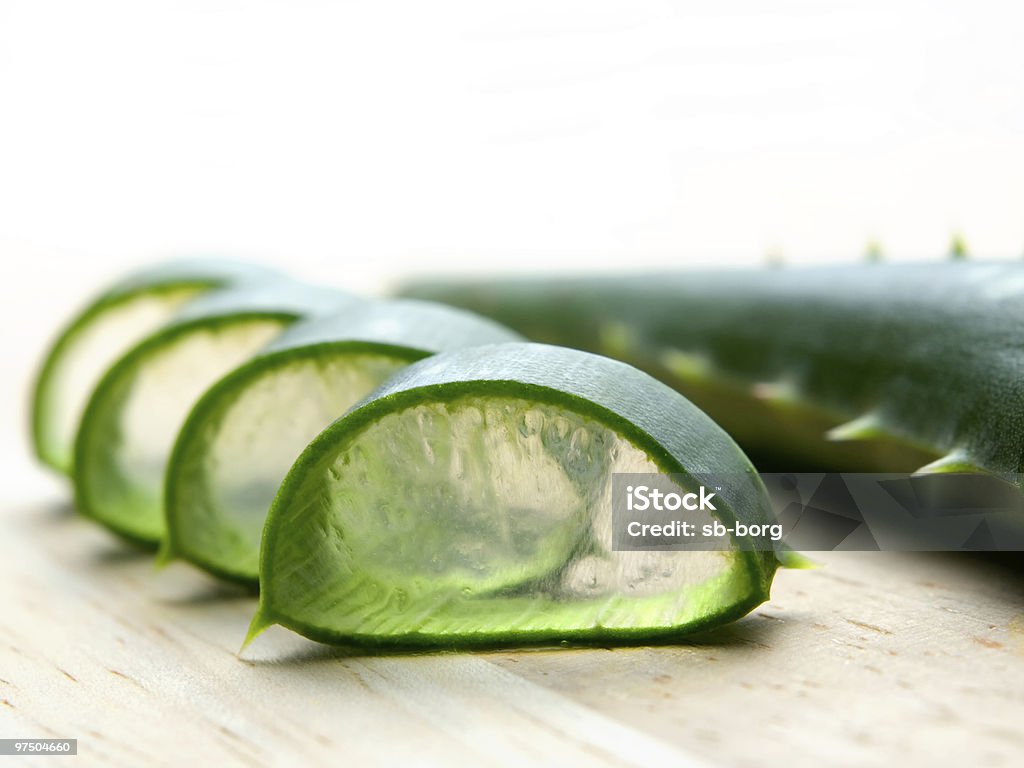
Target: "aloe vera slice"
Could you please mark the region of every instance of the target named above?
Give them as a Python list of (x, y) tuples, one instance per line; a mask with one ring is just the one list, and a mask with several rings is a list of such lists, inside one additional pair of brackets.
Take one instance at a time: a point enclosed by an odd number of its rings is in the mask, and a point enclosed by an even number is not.
[(356, 300), (342, 293), (280, 279), (267, 279), (209, 293), (187, 304), (172, 321), (133, 347), (108, 370), (96, 387), (84, 411), (75, 444), (75, 494), (78, 510), (124, 536), (142, 543), (157, 544), (164, 534), (163, 493), (165, 465), (178, 431), (196, 399), (218, 378), (242, 363), (297, 319), (335, 311)]
[(722, 490), (717, 513), (724, 521), (766, 522), (773, 518), (767, 492), (745, 456), (726, 433), (680, 394), (628, 365), (584, 352), (543, 345), (515, 343), (458, 350), (427, 358), (403, 370), (309, 444), (286, 477), (268, 515), (261, 553), (260, 604), (247, 640), (275, 622), (319, 641), (388, 644), (462, 645), (560, 639), (636, 639), (693, 631), (737, 619), (765, 600), (778, 562), (775, 553), (739, 548), (724, 551), (624, 552), (612, 550), (610, 495), (614, 472), (660, 472), (687, 475), (695, 481), (724, 472), (739, 479)]
[(262, 352), (221, 379), (202, 396), (183, 425), (167, 468), (165, 506), (167, 533), (161, 555), (163, 560), (178, 556), (220, 576), (250, 582), (258, 580), (260, 540), (266, 513), (283, 478), (301, 451), (325, 427), (403, 367), (431, 354), (461, 347), (515, 340), (519, 336), (488, 319), (443, 305), (414, 301), (371, 302), (329, 317), (315, 318), (295, 324)]
[(189, 261), (171, 262), (142, 270), (110, 287), (81, 311), (62, 330), (46, 356), (35, 384), (31, 412), (31, 430), (35, 453), (43, 463), (63, 474), (71, 475), (74, 438), (82, 412), (95, 385), (110, 365), (137, 342), (166, 323), (184, 303), (207, 291), (270, 274), (269, 270), (250, 265), (217, 260)]

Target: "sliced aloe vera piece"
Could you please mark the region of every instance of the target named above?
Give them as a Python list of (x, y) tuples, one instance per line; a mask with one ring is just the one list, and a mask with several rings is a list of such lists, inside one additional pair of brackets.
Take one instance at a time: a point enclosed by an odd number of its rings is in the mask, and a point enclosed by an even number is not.
[(314, 439), (289, 472), (268, 514), (261, 555), (260, 606), (248, 639), (275, 622), (321, 642), (459, 645), (558, 639), (637, 639), (697, 630), (738, 618), (766, 599), (778, 561), (774, 553), (738, 547), (724, 551), (613, 552), (610, 502), (612, 475), (621, 472), (677, 473), (701, 482), (713, 475), (737, 478), (721, 490), (717, 513), (723, 521), (768, 522), (773, 518), (767, 492), (745, 456), (726, 433), (681, 395), (626, 364), (579, 351), (534, 344), (502, 344), (444, 353), (407, 367)]
[(178, 431), (196, 399), (218, 378), (242, 363), (297, 319), (335, 311), (357, 300), (338, 292), (279, 279), (248, 283), (204, 295), (185, 306), (173, 320), (132, 348), (107, 371), (93, 392), (84, 412), (75, 445), (75, 493), (78, 510), (126, 537), (145, 543), (158, 543), (164, 534), (163, 493), (165, 465)]
[(325, 427), (399, 370), (417, 360), (440, 351), (519, 339), (518, 335), (481, 316), (437, 304), (415, 301), (372, 302), (326, 318), (315, 318), (295, 324), (264, 351), (217, 382), (198, 401), (181, 430), (167, 468), (165, 506), (167, 533), (161, 555), (163, 560), (178, 556), (215, 574), (253, 583), (258, 579), (260, 538), (268, 509), (284, 476), (304, 447)]
[(135, 344), (170, 320), (184, 303), (207, 291), (270, 274), (269, 270), (245, 264), (214, 260), (190, 261), (171, 262), (140, 271), (111, 286), (81, 311), (62, 330), (46, 356), (34, 387), (31, 430), (35, 453), (42, 462), (61, 473), (71, 475), (74, 438), (82, 412), (95, 385), (111, 364)]

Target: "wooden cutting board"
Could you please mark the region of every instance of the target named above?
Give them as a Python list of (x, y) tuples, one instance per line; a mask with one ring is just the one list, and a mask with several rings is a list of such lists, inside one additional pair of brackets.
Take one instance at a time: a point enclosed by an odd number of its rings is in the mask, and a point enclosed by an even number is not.
[[(733, 626), (679, 644), (628, 648), (556, 648), (416, 655), (378, 655), (317, 645), (275, 627), (238, 655), (255, 599), (179, 564), (157, 572), (150, 556), (123, 544), (60, 504), (41, 501), (8, 504), (0, 538), (0, 737), (78, 738), (78, 765), (615, 765), (937, 765), (1024, 765), (1024, 569), (974, 556), (830, 553), (819, 570), (779, 573), (771, 602)], [(28, 762), (51, 766), (56, 757), (37, 757)]]

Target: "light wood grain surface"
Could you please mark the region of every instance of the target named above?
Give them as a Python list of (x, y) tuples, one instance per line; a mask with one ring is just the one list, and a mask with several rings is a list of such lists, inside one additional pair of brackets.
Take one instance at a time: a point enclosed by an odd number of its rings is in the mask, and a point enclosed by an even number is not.
[[(237, 652), (256, 601), (181, 564), (157, 572), (149, 556), (124, 545), (49, 497), (6, 504), (0, 541), (0, 737), (63, 737), (79, 739), (79, 757), (59, 759), (82, 765), (457, 765), (891, 765), (1024, 765), (1024, 573), (1012, 564), (971, 557), (869, 553), (828, 554), (821, 570), (780, 573), (770, 603), (731, 627), (677, 645), (625, 648), (554, 648), (464, 653), (377, 656), (320, 646), (275, 627), (239, 657)], [(42, 756), (25, 762), (48, 766), (59, 758)], [(20, 759), (0, 756), (0, 767)]]

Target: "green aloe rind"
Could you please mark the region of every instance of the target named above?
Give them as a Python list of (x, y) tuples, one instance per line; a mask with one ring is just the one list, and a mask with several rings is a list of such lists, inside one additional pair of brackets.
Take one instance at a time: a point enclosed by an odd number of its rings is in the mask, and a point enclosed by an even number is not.
[(31, 433), (34, 451), (42, 463), (62, 474), (70, 475), (73, 468), (73, 443), (81, 413), (93, 388), (109, 365), (132, 346), (168, 321), (186, 302), (207, 291), (276, 274), (268, 269), (244, 263), (213, 259), (193, 259), (172, 261), (137, 271), (110, 286), (75, 315), (62, 329), (46, 354), (34, 385), (31, 409)]
[(129, 350), (109, 368), (95, 388), (83, 412), (74, 447), (74, 487), (78, 510), (126, 538), (150, 545), (158, 544), (164, 533), (162, 502), (164, 466), (178, 431), (191, 406), (207, 386), (250, 357), (297, 319), (335, 311), (361, 301), (335, 290), (312, 286), (275, 276), (249, 281), (205, 294), (186, 304), (172, 319)]
[(307, 447), (285, 478), (267, 517), (261, 554), (260, 603), (248, 640), (275, 622), (319, 641), (395, 645), (465, 645), (570, 639), (631, 640), (689, 633), (741, 617), (766, 599), (779, 559), (775, 552), (740, 546), (724, 552), (612, 552), (609, 484), (615, 472), (665, 472), (700, 481), (729, 475), (734, 480), (722, 489), (717, 513), (723, 521), (771, 522), (771, 502), (756, 472), (730, 437), (706, 415), (678, 393), (629, 365), (580, 351), (544, 345), (516, 343), (464, 349), (428, 358), (404, 369), (323, 432)]
[(516, 334), (486, 318), (443, 305), (427, 302), (399, 300), (363, 303), (337, 314), (307, 320), (294, 324), (259, 353), (217, 382), (197, 401), (180, 432), (167, 467), (164, 504), (167, 526), (160, 559), (182, 558), (218, 576), (255, 584), (258, 578), (259, 548), (265, 516), (281, 481), (302, 449), (325, 427), (400, 369), (431, 354), (460, 348), (520, 339)]
[(486, 314), (534, 339), (602, 352), (629, 361), (671, 384), (703, 408), (753, 454), (772, 457), (785, 469), (821, 467), (853, 471), (980, 471), (1000, 474), (1021, 472), (1024, 451), (1024, 266), (957, 261), (932, 264), (882, 264), (589, 277), (533, 278), (422, 282), (404, 289), (404, 294), (443, 301)]

